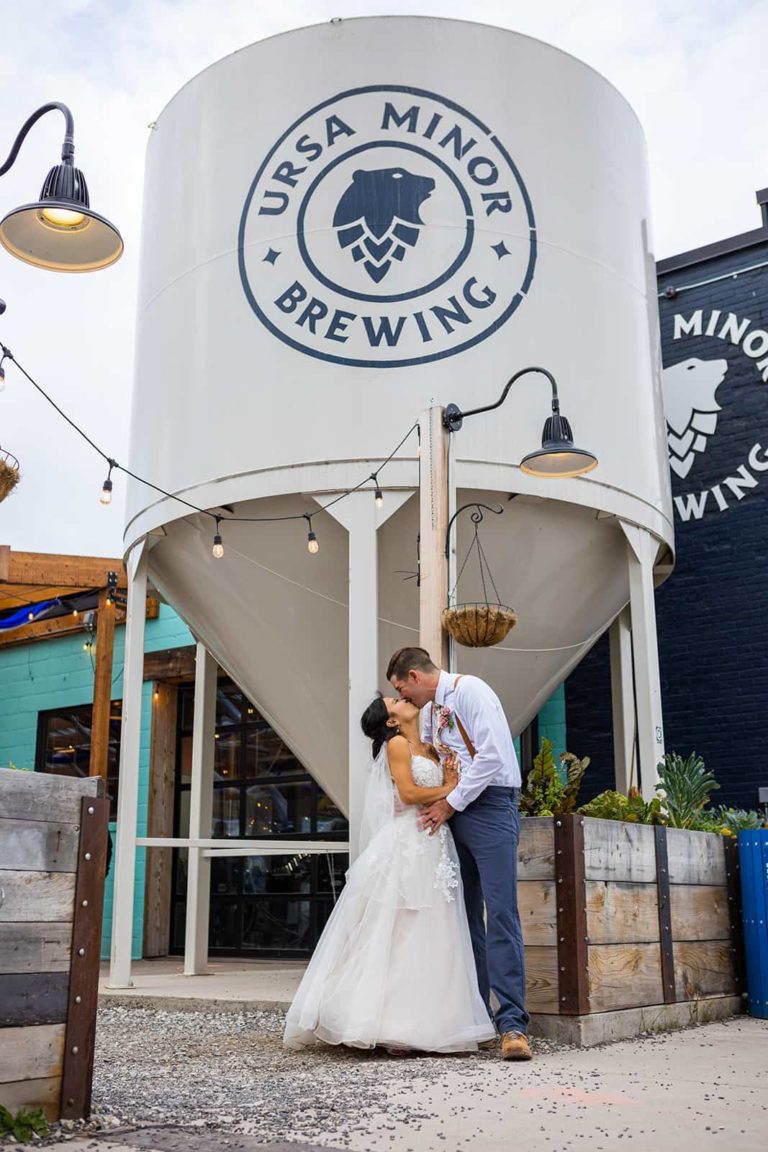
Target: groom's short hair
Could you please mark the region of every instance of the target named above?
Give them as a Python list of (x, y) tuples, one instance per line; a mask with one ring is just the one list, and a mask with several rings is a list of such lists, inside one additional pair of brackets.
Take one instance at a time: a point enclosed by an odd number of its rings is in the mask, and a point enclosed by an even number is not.
[(391, 681), (393, 677), (399, 680), (406, 679), (410, 670), (415, 670), (429, 673), (438, 671), (429, 654), (425, 649), (418, 647), (404, 647), (394, 653), (389, 662), (386, 674), (387, 680)]

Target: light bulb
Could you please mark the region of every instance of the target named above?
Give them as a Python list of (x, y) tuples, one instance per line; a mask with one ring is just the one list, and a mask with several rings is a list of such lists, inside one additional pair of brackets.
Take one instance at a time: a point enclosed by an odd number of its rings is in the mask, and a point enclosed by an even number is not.
[(308, 533), (308, 551), (312, 554), (317, 554), (319, 551), (319, 545), (315, 533), (310, 529)]
[(48, 223), (59, 228), (75, 228), (82, 224), (85, 219), (84, 213), (74, 210), (51, 206), (42, 209), (41, 214), (44, 220)]
[(78, 616), (78, 610), (76, 609), (74, 609), (72, 614), (73, 614), (74, 618)]
[(384, 503), (382, 491), (377, 487), (375, 491), (375, 504), (377, 508), (382, 508)]
[(112, 492), (113, 484), (110, 478), (107, 478), (104, 482), (100, 499), (100, 503), (105, 506), (110, 505), (112, 501)]
[(29, 621), (33, 621), (34, 619), (34, 613), (29, 611), (28, 616)]
[(4, 390), (5, 386), (5, 370), (0, 362), (0, 391)]
[(224, 549), (221, 535), (217, 533), (214, 537), (214, 542), (212, 552), (213, 557), (218, 559), (223, 557), (224, 553)]

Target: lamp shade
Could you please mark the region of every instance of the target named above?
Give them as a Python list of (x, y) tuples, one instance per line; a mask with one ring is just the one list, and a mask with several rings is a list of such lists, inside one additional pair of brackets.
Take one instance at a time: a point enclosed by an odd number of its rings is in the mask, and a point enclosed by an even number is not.
[(543, 432), (541, 449), (528, 454), (521, 462), (520, 468), (528, 474), (545, 477), (570, 477), (584, 474), (597, 467), (598, 459), (591, 452), (574, 446), (572, 430), (567, 419), (559, 413), (555, 413), (546, 420)]
[(82, 171), (65, 163), (56, 166), (48, 174), (38, 202), (20, 207), (7, 214), (0, 224), (0, 243), (14, 256), (36, 266), (64, 272), (87, 272), (106, 267), (115, 262), (123, 253), (123, 242), (119, 232), (111, 223), (90, 208), (87, 186)]

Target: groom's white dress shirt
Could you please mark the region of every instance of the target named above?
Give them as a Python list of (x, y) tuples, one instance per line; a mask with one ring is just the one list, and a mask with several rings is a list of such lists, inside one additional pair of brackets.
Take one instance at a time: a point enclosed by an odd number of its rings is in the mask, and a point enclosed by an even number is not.
[[(454, 810), (462, 811), (489, 786), (521, 787), (521, 773), (509, 727), (499, 699), (489, 685), (477, 677), (465, 675), (458, 676), (441, 670), (434, 703), (437, 707), (450, 709), (454, 722), (438, 734), (438, 714), (432, 703), (426, 706), (423, 713), (422, 737), (425, 743), (439, 742), (455, 751), (461, 763), (461, 777), (457, 787), (445, 798)], [(457, 714), (476, 752), (472, 759), (455, 720)]]

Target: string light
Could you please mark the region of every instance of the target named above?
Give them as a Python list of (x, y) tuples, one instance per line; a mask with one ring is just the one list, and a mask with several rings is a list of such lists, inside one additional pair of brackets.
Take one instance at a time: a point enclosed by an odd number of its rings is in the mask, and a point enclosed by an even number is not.
[(0, 359), (0, 391), (4, 390), (5, 386), (5, 375), (4, 362), (7, 356), (3, 355)]
[(224, 550), (222, 538), (219, 530), (220, 526), (221, 517), (216, 516), (215, 521), (216, 525), (216, 529), (213, 543), (212, 554), (214, 558), (219, 559), (224, 556)]
[(113, 483), (111, 479), (112, 470), (116, 466), (115, 461), (109, 459), (109, 469), (107, 477), (104, 482), (100, 499), (100, 503), (105, 506), (111, 505), (112, 497)]
[(303, 514), (308, 526), (307, 547), (310, 554), (317, 554), (319, 551), (319, 544), (315, 533), (312, 528), (312, 522), (310, 514)]
[[(319, 550), (319, 544), (311, 523), (311, 513), (297, 513), (281, 516), (254, 517), (230, 515), (223, 517), (157, 485), (109, 457), (67, 414), (15, 358), (10, 349), (0, 342), (1, 364), (6, 358), (14, 362), (22, 375), (108, 465), (108, 474), (103, 485), (100, 502), (105, 505), (111, 504), (113, 486), (111, 476), (112, 470), (120, 470), (137, 482), (165, 497), (181, 504), (197, 513), (211, 517), (217, 523), (212, 554), (217, 559), (223, 557), (223, 543), (219, 530), (221, 520), (245, 523), (270, 523), (294, 521), (306, 519), (308, 523), (307, 545), (309, 553), (316, 554)], [(325, 504), (319, 506), (319, 510), (326, 510), (359, 490), (372, 479), (375, 483), (374, 498), (377, 507), (383, 507), (383, 495), (378, 483), (378, 473), (367, 476), (352, 488), (345, 490)], [(388, 464), (413, 433), (420, 429), (416, 422), (411, 426), (403, 437), (380, 465), (379, 471)]]

